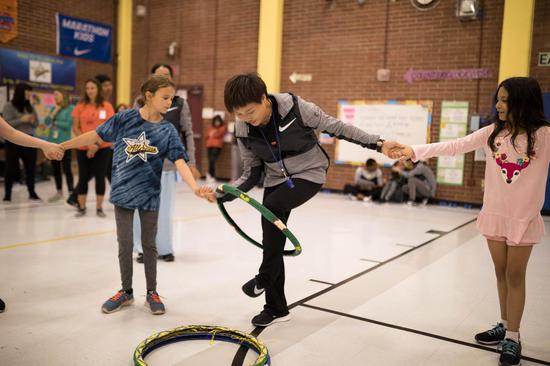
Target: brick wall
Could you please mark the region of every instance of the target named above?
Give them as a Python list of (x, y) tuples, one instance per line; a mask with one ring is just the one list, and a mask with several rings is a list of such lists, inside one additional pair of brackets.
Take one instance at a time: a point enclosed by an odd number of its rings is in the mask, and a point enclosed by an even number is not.
[(550, 67), (541, 67), (537, 65), (538, 56), (539, 52), (550, 52), (550, 0), (537, 0), (535, 4), (535, 15), (534, 19), (531, 61), (531, 66), (530, 75), (538, 80), (544, 92), (550, 92)]
[[(70, 0), (18, 0), (18, 36), (7, 43), (0, 43), (0, 47), (22, 50), (56, 56), (56, 13), (82, 18), (108, 24), (114, 27), (115, 23), (116, 6), (112, 0), (101, 0), (85, 1), (76, 3)], [(90, 61), (80, 58), (76, 58), (76, 92), (79, 96), (84, 94), (84, 80), (101, 73), (114, 77), (114, 68), (112, 64), (108, 64)]]
[[(431, 136), (433, 142), (438, 140), (441, 100), (464, 100), (470, 103), (470, 113), (486, 114), (491, 111), (493, 93), (497, 84), (503, 10), (503, 2), (499, 0), (484, 0), (484, 21), (462, 22), (455, 18), (455, 1), (440, 1), (435, 9), (425, 12), (418, 11), (406, 0), (389, 1), (375, 0), (359, 8), (355, 0), (337, 0), (332, 8), (327, 1), (294, 0), (285, 2), (281, 90), (293, 92), (320, 105), (329, 114), (336, 114), (337, 99), (361, 100), (378, 99), (426, 99), (435, 101)], [(176, 81), (183, 85), (201, 85), (204, 89), (204, 106), (223, 110), (223, 86), (228, 77), (237, 73), (256, 69), (259, 1), (213, 0), (162, 1), (142, 0), (135, 3), (147, 5), (148, 15), (142, 19), (134, 18), (133, 79), (132, 88), (136, 94), (139, 84), (148, 74), (150, 67), (157, 62), (167, 62), (177, 67)], [(484, 162), (474, 162), (473, 153), (466, 155), (463, 187), (439, 186), (437, 197), (441, 199), (481, 203)], [(480, 81), (427, 81), (410, 84), (403, 80), (403, 75), (410, 66), (419, 69), (490, 68), (494, 78)], [(548, 0), (537, 0), (533, 40), (533, 55), (548, 49), (550, 20)], [(333, 164), (325, 187), (339, 189), (353, 178), (354, 167)], [(220, 177), (230, 177), (230, 150), (227, 144), (217, 166)], [(548, 70), (533, 65), (532, 74), (539, 79), (544, 90), (550, 91), (550, 78)], [(313, 74), (313, 82), (292, 84), (287, 77), (294, 71)], [(386, 67), (391, 70), (391, 81), (376, 82), (376, 69)], [(173, 58), (167, 55), (167, 48), (171, 41), (178, 42), (178, 52)], [(385, 44), (386, 14), (388, 18), (387, 48)], [(327, 149), (334, 158), (334, 147), (329, 145)], [(202, 171), (206, 172), (206, 159), (203, 158)], [(203, 120), (205, 129), (210, 120)], [(435, 170), (435, 158), (430, 163)]]
[[(333, 7), (320, 3), (304, 0), (285, 3), (285, 20), (283, 54), (283, 77), (282, 90), (290, 90), (316, 103), (331, 115), (337, 114), (336, 99), (360, 100), (379, 99), (425, 99), (434, 101), (433, 121), (431, 135), (432, 141), (437, 141), (439, 134), (439, 123), (442, 100), (464, 100), (469, 102), (470, 112), (487, 113), (491, 107), (491, 95), (497, 83), (502, 14), (503, 10), (500, 0), (485, 1), (485, 21), (461, 22), (454, 15), (455, 1), (441, 1), (435, 9), (422, 13), (411, 6), (410, 1), (373, 1), (360, 8), (355, 1), (336, 1)], [(464, 174), (464, 187), (439, 186), (437, 197), (443, 199), (472, 202), (482, 202), (481, 182), (483, 178), (484, 163), (473, 162), (473, 152), (466, 155)], [(443, 70), (459, 68), (488, 68), (493, 71), (494, 79), (479, 81), (426, 81), (410, 84), (403, 79), (403, 75), (410, 67), (427, 70)], [(332, 165), (326, 187), (340, 190), (344, 183), (352, 180), (354, 167)], [(312, 82), (292, 84), (287, 77), (294, 71), (314, 74)], [(391, 80), (387, 82), (376, 82), (376, 69), (384, 67), (391, 69)], [(387, 49), (385, 44), (386, 15), (388, 20)], [(334, 157), (334, 146), (328, 145), (327, 150)], [(429, 162), (435, 170), (435, 158)]]
[[(470, 104), (470, 113), (484, 114), (490, 111), (493, 93), (497, 83), (503, 8), (502, 0), (484, 0), (484, 21), (460, 22), (454, 15), (455, 1), (440, 1), (435, 9), (425, 12), (418, 11), (406, 0), (370, 1), (360, 8), (355, 0), (336, 0), (331, 7), (327, 1), (293, 0), (285, 1), (281, 90), (293, 92), (318, 104), (328, 113), (336, 115), (337, 99), (359, 100), (380, 99), (426, 99), (434, 101), (432, 141), (438, 141), (441, 100), (467, 100)], [(145, 18), (133, 18), (132, 93), (137, 96), (140, 83), (145, 79), (153, 63), (166, 62), (176, 67), (176, 83), (182, 85), (198, 85), (203, 87), (203, 106), (223, 110), (223, 88), (226, 80), (233, 74), (256, 70), (259, 8), (258, 0), (167, 0), (163, 1), (135, 0), (134, 7), (140, 3), (148, 8)], [(11, 48), (55, 55), (55, 12), (114, 25), (116, 16), (116, 1), (98, 0), (76, 3), (72, 1), (20, 0), (19, 4), (19, 36), (1, 47)], [(550, 69), (536, 66), (538, 52), (550, 50), (550, 0), (537, 0), (534, 20), (531, 75), (539, 80), (544, 91), (550, 91)], [(479, 81), (428, 81), (409, 84), (403, 80), (403, 73), (410, 67), (417, 69), (489, 68), (493, 71), (494, 79)], [(484, 163), (474, 162), (472, 153), (466, 155), (463, 187), (439, 186), (438, 198), (481, 203)], [(77, 59), (77, 92), (81, 94), (84, 80), (100, 72), (114, 76), (113, 65)], [(333, 164), (325, 187), (339, 189), (353, 178), (354, 167)], [(230, 150), (227, 144), (217, 165), (220, 177), (230, 178)], [(294, 71), (313, 74), (312, 82), (292, 84), (287, 77)], [(376, 69), (386, 67), (391, 70), (391, 81), (376, 82)], [(172, 41), (178, 44), (176, 56), (168, 56), (167, 48)], [(334, 146), (327, 145), (327, 151), (334, 158)], [(202, 158), (202, 171), (206, 173), (206, 159)], [(211, 121), (203, 120), (203, 132)], [(430, 163), (435, 169), (435, 159)], [(203, 158), (207, 154), (202, 147)], [(386, 36), (386, 15), (388, 20)]]
[[(223, 103), (223, 88), (227, 79), (237, 73), (256, 70), (259, 17), (259, 2), (255, 0), (182, 0), (150, 1), (140, 0), (135, 3), (145, 5), (148, 11), (146, 18), (138, 19), (134, 15), (132, 81), (132, 90), (137, 96), (140, 83), (148, 76), (151, 66), (157, 63), (167, 63), (176, 67), (175, 81), (180, 85), (199, 85), (203, 87), (204, 106), (220, 110), (225, 110)], [(230, 145), (226, 144), (218, 163), (217, 174), (222, 177), (230, 178)], [(178, 43), (178, 53), (171, 58), (167, 52), (168, 45), (174, 41)], [(203, 146), (201, 172), (207, 173), (206, 150)], [(203, 120), (203, 135), (211, 120)]]

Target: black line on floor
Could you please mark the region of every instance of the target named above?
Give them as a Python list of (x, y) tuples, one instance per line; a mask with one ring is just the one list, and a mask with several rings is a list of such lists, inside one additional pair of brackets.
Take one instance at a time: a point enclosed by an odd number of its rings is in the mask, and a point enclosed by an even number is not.
[[(288, 306), (289, 310), (300, 305), (302, 305), (311, 300), (320, 296), (341, 286), (366, 274), (384, 265), (392, 262), (412, 252), (421, 248), (430, 243), (443, 237), (444, 236), (462, 228), (477, 220), (474, 218), (460, 225), (440, 236), (431, 239), (419, 245), (397, 255), (374, 266), (352, 276), (342, 281), (306, 297)], [(241, 346), (237, 352), (232, 362), (231, 366), (242, 366), (247, 352), (248, 348)], [(266, 328), (264, 327), (257, 327), (250, 333), (256, 337)]]
[(360, 258), (361, 261), (371, 262), (373, 263), (377, 263), (377, 264), (381, 263), (381, 261), (373, 260), (372, 259)]
[(448, 232), (444, 231), (436, 230), (431, 229), (433, 230), (429, 230), (425, 232), (428, 234), (435, 234), (442, 235)]
[(335, 283), (331, 283), (319, 280), (311, 279), (308, 281), (319, 283), (328, 285), (333, 286), (334, 284)]
[[(440, 340), (465, 346), (495, 353), (498, 353), (496, 347), (489, 347), (477, 344), (459, 340), (423, 331), (393, 324), (375, 320), (358, 316), (329, 309), (307, 304), (301, 304), (301, 306), (345, 317), (394, 329), (428, 337)], [(550, 365), (550, 362), (533, 358), (532, 357), (522, 356), (523, 360), (545, 365)]]

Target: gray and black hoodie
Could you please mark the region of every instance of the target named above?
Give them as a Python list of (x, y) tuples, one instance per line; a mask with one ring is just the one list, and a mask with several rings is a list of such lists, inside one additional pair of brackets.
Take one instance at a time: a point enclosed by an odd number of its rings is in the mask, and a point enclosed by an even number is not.
[(376, 149), (376, 144), (379, 139), (379, 135), (372, 135), (328, 115), (316, 105), (301, 98), (288, 93), (268, 95), (272, 104), (275, 125), (272, 119), (266, 126), (256, 127), (237, 119), (235, 126), (235, 133), (243, 165), (243, 175), (233, 184), (241, 190), (248, 191), (258, 182), (261, 170), (265, 173), (264, 187), (271, 187), (283, 183), (286, 179), (280, 167), (278, 146), (275, 127), (277, 130), (283, 165), (289, 177), (307, 180), (322, 185), (326, 180), (327, 170), (329, 166), (329, 157), (318, 143), (316, 130), (327, 133), (331, 135), (371, 149)]

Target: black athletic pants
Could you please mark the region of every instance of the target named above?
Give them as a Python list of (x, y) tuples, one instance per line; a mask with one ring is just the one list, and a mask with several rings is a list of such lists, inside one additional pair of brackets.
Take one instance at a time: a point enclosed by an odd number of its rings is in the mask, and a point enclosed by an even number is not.
[[(288, 309), (284, 291), (285, 276), (283, 254), (286, 238), (282, 232), (277, 227), (267, 220), (262, 217), (263, 242), (263, 260), (256, 278), (259, 286), (266, 289), (265, 292), (266, 303), (264, 309), (275, 314), (280, 315), (288, 313)], [(286, 182), (272, 187), (267, 187), (264, 191), (263, 204), (286, 224), (292, 210), (306, 202), (319, 192), (323, 185), (300, 179), (293, 179), (295, 187), (289, 188)]]
[(29, 196), (35, 195), (35, 173), (37, 154), (37, 150), (34, 148), (20, 146), (7, 141), (5, 144), (6, 160), (5, 181), (5, 193), (4, 198), (10, 200), (12, 191), (13, 182), (16, 176), (18, 167), (20, 157), (23, 161), (25, 172), (25, 178)]

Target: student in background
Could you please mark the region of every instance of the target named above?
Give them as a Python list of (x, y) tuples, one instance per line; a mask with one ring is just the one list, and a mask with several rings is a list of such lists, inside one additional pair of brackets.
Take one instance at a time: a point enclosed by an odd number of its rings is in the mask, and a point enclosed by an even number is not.
[[(70, 139), (73, 121), (72, 114), (74, 107), (70, 102), (68, 92), (56, 90), (54, 93), (55, 106), (51, 108), (49, 113), (45, 120), (45, 124), (50, 128), (48, 139), (51, 142), (59, 144)], [(62, 191), (62, 168), (65, 175), (68, 192), (70, 195), (74, 190), (72, 170), (71, 171), (72, 153), (66, 153), (61, 161), (52, 161), (52, 165), (56, 188), (56, 194), (49, 199), (49, 202), (55, 202), (63, 198)]]
[(402, 176), (407, 179), (407, 183), (403, 185), (402, 189), (406, 196), (408, 194), (408, 204), (412, 205), (416, 205), (420, 199), (423, 206), (427, 204), (430, 198), (436, 197), (435, 196), (437, 185), (434, 173), (428, 165), (421, 161), (413, 162), (410, 159), (404, 162), (405, 169), (401, 173)]
[(206, 140), (206, 144), (208, 155), (209, 171), (207, 175), (207, 182), (211, 183), (215, 181), (216, 177), (215, 170), (215, 165), (218, 158), (222, 150), (224, 143), (223, 139), (226, 132), (226, 128), (223, 120), (220, 115), (216, 115), (213, 119), (212, 124), (207, 130)]
[[(7, 141), (5, 145), (6, 155), (5, 186), (4, 202), (11, 202), (12, 190), (13, 182), (17, 173), (20, 157), (23, 161), (25, 172), (25, 178), (30, 201), (41, 201), (35, 191), (35, 172), (37, 156), (37, 149), (25, 146), (20, 146)], [(32, 87), (25, 83), (18, 83), (15, 87), (14, 94), (12, 100), (4, 105), (3, 116), (9, 125), (23, 133), (33, 136), (38, 125), (38, 116), (34, 108), (30, 102)]]
[(358, 200), (362, 200), (366, 197), (370, 200), (379, 200), (384, 183), (383, 174), (375, 159), (369, 158), (363, 167), (358, 167), (356, 170), (353, 184), (346, 184), (344, 187), (344, 193), (350, 195)]

